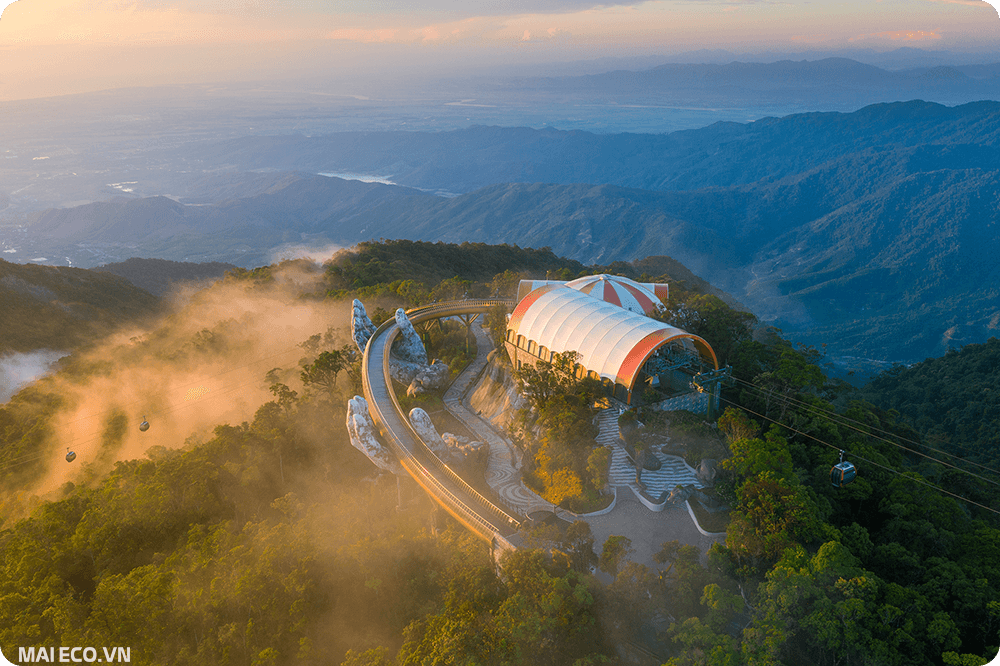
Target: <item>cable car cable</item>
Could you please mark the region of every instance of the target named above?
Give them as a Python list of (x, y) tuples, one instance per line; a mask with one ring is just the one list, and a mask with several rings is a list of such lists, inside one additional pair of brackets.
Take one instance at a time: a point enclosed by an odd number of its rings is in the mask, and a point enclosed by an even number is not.
[[(297, 345), (271, 355), (257, 359), (243, 365), (233, 367), (212, 375), (179, 385), (171, 390), (178, 390), (254, 365), (298, 350), (301, 346)], [(4, 465), (0, 466), (0, 471), (19, 466), (50, 455), (49, 453), (29, 453), (6, 461)], [(63, 425), (72, 425), (89, 419), (98, 418), (108, 415), (119, 409), (136, 404), (143, 401), (138, 399), (102, 412), (92, 413), (64, 423)], [(254, 383), (258, 380), (252, 380), (225, 391), (213, 393), (213, 397), (226, 394)], [(67, 443), (76, 446), (90, 444), (100, 438), (96, 437), (85, 440), (71, 440)], [(179, 405), (165, 411), (150, 412), (146, 414), (169, 414), (186, 405)]]
[[(1000, 511), (991, 508), (974, 501), (933, 485), (919, 478), (915, 478), (888, 467), (867, 459), (861, 456), (853, 455), (854, 459), (861, 460), (876, 467), (901, 476), (904, 478), (925, 486), (996, 514), (1000, 516)], [(746, 408), (720, 396), (720, 399), (730, 403), (734, 406), (749, 412), (774, 423), (791, 431), (814, 440), (819, 443), (838, 450), (842, 450), (841, 448), (828, 443), (813, 436), (798, 430), (754, 411)]]
[[(1000, 482), (985, 477), (947, 462), (938, 459), (931, 456), (902, 445), (880, 436), (865, 432), (857, 428), (845, 423), (838, 423), (861, 434), (892, 445), (909, 452), (933, 461), (945, 466), (970, 475), (987, 483), (1000, 487)], [(965, 462), (969, 462), (962, 458), (949, 454), (945, 454)], [(763, 394), (764, 390), (751, 385)]]
[[(0, 467), (0, 471), (19, 466), (50, 455), (50, 453), (30, 453), (15, 459)], [(203, 401), (200, 399), (169, 405), (164, 409), (148, 412), (148, 414), (159, 415), (165, 415), (173, 413), (190, 406), (194, 406)], [(208, 399), (215, 399), (254, 384), (259, 380), (253, 379), (240, 384), (228, 387), (225, 391), (214, 391)], [(65, 445), (67, 444), (76, 448), (86, 447), (103, 438), (102, 434), (84, 440), (74, 439), (67, 442), (63, 440), (60, 444)], [(109, 414), (115, 410), (108, 410), (102, 414)]]
[[(912, 449), (875, 434), (864, 432), (863, 430), (854, 427), (847, 423), (839, 423), (835, 420), (831, 419), (836, 423), (873, 439), (877, 439), (878, 440), (910, 452), (927, 459), (948, 467), (975, 477), (981, 481), (984, 481), (1000, 488), (1000, 482), (992, 480), (970, 471), (936, 458)], [(969, 462), (971, 464), (975, 464), (960, 457), (942, 451), (939, 453), (944, 453), (944, 454), (965, 462)], [(751, 388), (754, 388), (763, 394), (765, 390), (751, 385)], [(1000, 471), (995, 473), (1000, 475)], [(912, 440), (904, 440), (909, 442)]]
[[(797, 403), (813, 411), (829, 417), (833, 420), (840, 419), (858, 424), (860, 426), (870, 428), (888, 436), (894, 437), (900, 440), (962, 461), (968, 464), (1000, 476), (1000, 471), (956, 455), (887, 431), (880, 428), (863, 423), (829, 410), (812, 405), (804, 401), (788, 396), (780, 396), (784, 400)], [(734, 378), (735, 380), (762, 393), (766, 393), (767, 390), (740, 378)], [(838, 423), (847, 427), (852, 427), (847, 423)], [(873, 437), (870, 433), (862, 433)]]

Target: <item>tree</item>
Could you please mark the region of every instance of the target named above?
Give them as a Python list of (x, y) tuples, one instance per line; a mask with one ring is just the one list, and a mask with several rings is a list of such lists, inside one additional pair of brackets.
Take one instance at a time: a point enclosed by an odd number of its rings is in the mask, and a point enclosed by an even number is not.
[[(543, 551), (522, 549), (509, 554), (503, 560), (505, 586), (501, 587), (490, 569), (482, 568), (456, 578), (450, 586), (442, 610), (407, 628), (397, 662), (402, 665), (439, 663), (458, 664), (493, 664), (514, 666), (522, 664), (559, 665), (601, 656), (601, 636), (594, 613), (595, 598), (584, 579), (574, 570), (554, 570), (548, 566)], [(603, 663), (597, 660), (579, 663)]]
[(291, 412), (296, 402), (297, 392), (291, 389), (286, 385), (282, 383), (273, 383), (268, 389), (277, 399), (278, 404), (286, 415)]
[(491, 296), (495, 298), (508, 299), (512, 299), (516, 297), (519, 283), (521, 278), (518, 274), (508, 269), (501, 273), (496, 274), (489, 284)]
[(532, 364), (525, 364), (513, 374), (520, 392), (524, 396), (536, 413), (540, 413), (545, 407), (558, 397), (572, 396), (588, 405), (592, 403), (601, 392), (601, 384), (596, 380), (587, 377), (577, 378), (577, 371), (580, 354), (574, 351), (553, 354), (552, 361), (539, 360)]
[(740, 344), (751, 339), (757, 319), (752, 313), (733, 309), (715, 295), (683, 293), (683, 300), (670, 298), (664, 309), (655, 315), (656, 318), (704, 339), (710, 344), (722, 364), (727, 363)]
[(632, 548), (632, 541), (627, 537), (623, 536), (611, 535), (605, 542), (599, 560), (599, 566), (601, 570), (613, 576), (617, 576), (619, 570), (627, 559), (635, 552)]
[(570, 557), (570, 563), (573, 569), (580, 572), (587, 572), (592, 564), (597, 564), (597, 557), (593, 550), (594, 538), (589, 523), (582, 520), (576, 520), (567, 529), (560, 544), (568, 553)]
[(395, 662), (390, 656), (387, 649), (382, 646), (370, 649), (362, 653), (358, 653), (349, 649), (341, 666), (393, 666)]
[(453, 277), (443, 280), (432, 291), (430, 295), (433, 300), (440, 301), (452, 301), (461, 300), (466, 299), (473, 287), (472, 281), (459, 278), (457, 275)]
[(756, 438), (760, 432), (760, 426), (749, 418), (749, 416), (744, 411), (734, 407), (727, 407), (723, 414), (718, 421), (719, 429), (725, 434), (728, 441), (731, 442)]
[(332, 396), (336, 386), (337, 375), (353, 361), (354, 352), (349, 345), (344, 345), (341, 349), (322, 352), (313, 363), (304, 366), (300, 376), (304, 384), (308, 386), (313, 385), (320, 387)]
[[(491, 340), (495, 348), (503, 352), (507, 327), (507, 317), (508, 307), (502, 304), (498, 304), (491, 307), (487, 312), (484, 318), (484, 325), (488, 332)], [(507, 359), (509, 355), (502, 353), (502, 358)]]
[(606, 485), (608, 479), (609, 467), (611, 457), (611, 453), (609, 449), (603, 446), (597, 446), (591, 453), (588, 458), (587, 470), (590, 474), (589, 480), (595, 489), (599, 491)]

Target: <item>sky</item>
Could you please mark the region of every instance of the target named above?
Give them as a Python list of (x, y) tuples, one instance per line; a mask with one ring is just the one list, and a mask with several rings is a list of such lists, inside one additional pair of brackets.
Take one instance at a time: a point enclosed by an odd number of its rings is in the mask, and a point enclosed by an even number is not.
[(702, 48), (723, 48), (743, 55), (764, 51), (802, 52), (813, 49), (872, 48), (882, 51), (907, 45), (924, 49), (982, 52), (984, 62), (1000, 61), (1000, 19), (996, 10), (982, 0), (663, 0), (598, 4), (581, 0), (223, 0), (15, 0), (0, 15), (0, 101), (129, 86), (261, 79), (322, 73), (376, 76), (395, 70), (473, 70), (477, 67), (600, 58), (672, 54)]

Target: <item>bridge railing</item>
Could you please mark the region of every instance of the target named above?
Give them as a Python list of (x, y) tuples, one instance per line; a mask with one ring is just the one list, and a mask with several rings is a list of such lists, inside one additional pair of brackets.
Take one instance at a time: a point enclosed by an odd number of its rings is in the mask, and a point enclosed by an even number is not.
[[(362, 376), (364, 391), (369, 403), (369, 408), (377, 411), (381, 424), (386, 422), (380, 406), (374, 398), (371, 386), (367, 361), (373, 343), (384, 335), (389, 336), (382, 342), (383, 354), (381, 371), (386, 390), (398, 417), (436, 469), (447, 477), (494, 517), (511, 528), (518, 529), (520, 522), (479, 493), (438, 457), (416, 432), (400, 405), (394, 391), (389, 366), (391, 345), (398, 334), (398, 329), (391, 330), (396, 322), (391, 319), (379, 326), (368, 343), (365, 354), (365, 368)], [(487, 531), (483, 536), (498, 536), (497, 528), (456, 496), (425, 468), (389, 428), (385, 428), (390, 444), (403, 465), (417, 474), (438, 493), (441, 499), (447, 499), (454, 509), (471, 521), (470, 528)], [(482, 311), (499, 304), (509, 305), (511, 301), (490, 300), (451, 302), (414, 309), (408, 315), (412, 321), (420, 322), (426, 319), (466, 313), (470, 310)]]

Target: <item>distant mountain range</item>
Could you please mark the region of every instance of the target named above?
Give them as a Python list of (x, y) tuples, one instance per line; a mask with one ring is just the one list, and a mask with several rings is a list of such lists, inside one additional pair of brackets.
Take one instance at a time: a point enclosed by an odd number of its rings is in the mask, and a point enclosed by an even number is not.
[(813, 169), (833, 159), (864, 152), (929, 145), (978, 147), (995, 164), (991, 151), (1000, 141), (1000, 103), (982, 102), (953, 107), (917, 101), (869, 106), (852, 113), (806, 113), (745, 123), (716, 123), (702, 129), (661, 134), (606, 134), (548, 129), (477, 127), (448, 132), (348, 132), (314, 137), (296, 136), (246, 137), (206, 145), (192, 152), (205, 168), (296, 170), (308, 172), (348, 172), (383, 176), (397, 184), (434, 192), (466, 193), (496, 183), (520, 182), (609, 184), (649, 190), (688, 190), (755, 183), (761, 180), (774, 180)]
[(1000, 97), (1000, 65), (933, 66), (891, 71), (845, 58), (826, 58), (817, 60), (762, 62), (729, 62), (725, 64), (666, 64), (642, 71), (622, 70), (590, 75), (552, 78), (522, 79), (509, 84), (523, 90), (540, 90), (549, 95), (585, 96), (593, 102), (612, 101), (622, 104), (698, 105), (763, 108), (801, 103), (804, 107), (837, 110), (853, 110), (861, 106), (891, 100), (926, 99), (952, 104)]
[(200, 205), (163, 198), (109, 202), (38, 214), (29, 229), (64, 248), (111, 242), (136, 244), (142, 254), (173, 259), (228, 261), (245, 266), (263, 263), (274, 246), (290, 242), (348, 244), (379, 237), (550, 246), (556, 253), (591, 264), (668, 254), (802, 341), (826, 344), (836, 354), (909, 361), (941, 353), (951, 345), (982, 340), (1000, 329), (1000, 275), (992, 257), (1000, 246), (1000, 102), (982, 102), (951, 108), (924, 102), (877, 104), (850, 114), (814, 113), (659, 135), (613, 135), (480, 127), (448, 133), (383, 133), (241, 139), (214, 146), (214, 159), (247, 169), (299, 167), (315, 171), (375, 172), (426, 190), (466, 191), (459, 196), (441, 197), (409, 188), (295, 173), (240, 175), (213, 186), (235, 198), (219, 201), (206, 186)]
[[(225, 198), (215, 203), (182, 203), (163, 196), (138, 199), (123, 198), (64, 209), (53, 209), (33, 215), (29, 223), (32, 236), (53, 254), (72, 254), (80, 265), (107, 263), (108, 257), (123, 258), (131, 256), (150, 257), (189, 262), (222, 261), (249, 267), (270, 263), (272, 250), (285, 243), (306, 243), (330, 237), (328, 220), (352, 219), (389, 201), (405, 208), (409, 201), (436, 198), (412, 189), (296, 173), (282, 173), (259, 179), (240, 177), (236, 179), (240, 184), (255, 183), (255, 188), (220, 184), (220, 191), (238, 193), (243, 198)], [(87, 253), (95, 257), (88, 262)]]

